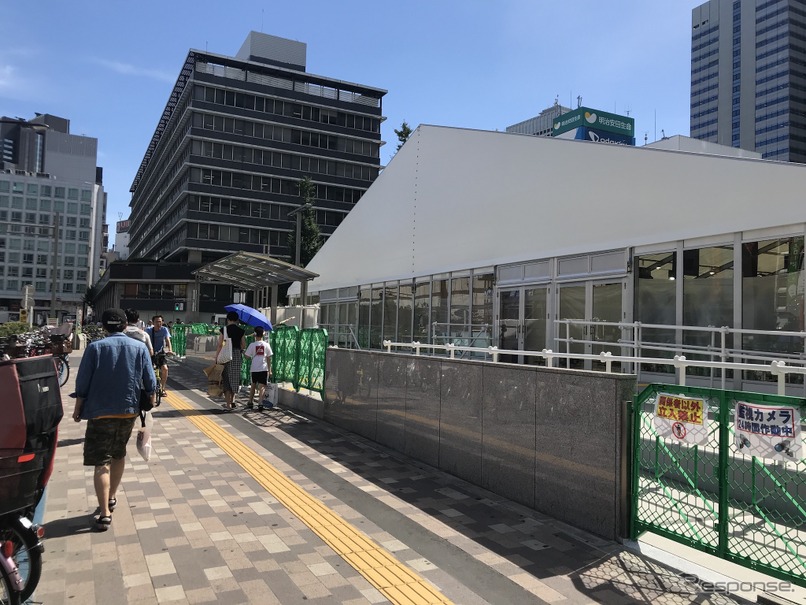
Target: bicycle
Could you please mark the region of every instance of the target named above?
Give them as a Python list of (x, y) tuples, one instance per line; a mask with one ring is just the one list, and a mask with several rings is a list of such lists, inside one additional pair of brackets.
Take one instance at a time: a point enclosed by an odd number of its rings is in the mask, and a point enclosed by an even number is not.
[(55, 359), (56, 369), (60, 386), (64, 386), (69, 378), (70, 372), (70, 368), (68, 358), (69, 353), (73, 347), (67, 345), (69, 336), (61, 334), (54, 334), (50, 336), (52, 354)]
[(21, 602), (20, 590), (21, 581), (19, 573), (12, 557), (12, 546), (11, 542), (0, 542), (0, 604), (5, 605), (19, 605)]
[[(27, 601), (32, 595), (41, 577), (44, 546), (41, 540), (44, 536), (44, 528), (32, 523), (28, 515), (21, 513), (4, 516), (0, 521), (0, 543), (8, 543), (9, 557), (15, 565), (19, 578), (16, 585), (21, 603)], [(0, 603), (6, 603), (1, 598)]]

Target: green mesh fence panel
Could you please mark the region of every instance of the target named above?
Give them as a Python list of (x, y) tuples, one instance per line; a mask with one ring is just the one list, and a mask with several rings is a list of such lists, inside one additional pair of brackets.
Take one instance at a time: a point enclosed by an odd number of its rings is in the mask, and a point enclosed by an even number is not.
[(737, 391), (665, 385), (650, 385), (633, 401), (633, 444), (631, 536), (635, 538), (644, 531), (650, 531), (720, 557), (806, 587), (806, 466), (801, 435), (806, 399)]
[(320, 328), (303, 329), (299, 338), (299, 352), (297, 358), (297, 364), (296, 379), (294, 383), (294, 389), (305, 388), (322, 393), (324, 389), (325, 364), (326, 352), (328, 344), (328, 335), (327, 330)]
[(299, 331), (296, 326), (278, 326), (270, 332), (271, 336), (270, 341), (273, 352), (272, 365), (273, 382), (295, 382), (296, 378), (296, 362), (298, 346), (298, 339)]
[(184, 357), (186, 354), (187, 330), (190, 326), (182, 324), (172, 326), (171, 331), (171, 342), (172, 348), (175, 354)]

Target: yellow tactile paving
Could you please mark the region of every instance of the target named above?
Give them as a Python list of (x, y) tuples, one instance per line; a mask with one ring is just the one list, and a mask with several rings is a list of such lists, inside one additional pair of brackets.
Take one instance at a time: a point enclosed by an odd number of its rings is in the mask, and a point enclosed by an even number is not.
[[(187, 414), (188, 419), (239, 464), (273, 496), (304, 523), (336, 552), (393, 603), (402, 605), (451, 604), (449, 600), (418, 574), (397, 560), (388, 552), (310, 494), (211, 419)], [(164, 400), (180, 412), (195, 410), (192, 406), (176, 394), (170, 393)]]

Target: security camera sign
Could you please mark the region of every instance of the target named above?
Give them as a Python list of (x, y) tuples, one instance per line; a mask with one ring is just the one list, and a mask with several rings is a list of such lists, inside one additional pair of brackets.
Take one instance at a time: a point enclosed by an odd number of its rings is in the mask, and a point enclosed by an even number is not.
[(660, 436), (675, 439), (682, 442), (693, 444), (704, 444), (709, 440), (708, 417), (708, 407), (704, 399), (661, 393), (657, 397), (653, 422), (656, 430)]
[(739, 452), (761, 458), (788, 461), (800, 460), (802, 456), (802, 446), (799, 408), (792, 406), (776, 406), (736, 401), (735, 406), (735, 435), (734, 444)]

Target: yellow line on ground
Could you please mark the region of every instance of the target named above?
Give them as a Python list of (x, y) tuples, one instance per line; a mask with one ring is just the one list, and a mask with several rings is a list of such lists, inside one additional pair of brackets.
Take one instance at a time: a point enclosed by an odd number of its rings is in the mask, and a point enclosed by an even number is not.
[[(305, 524), (384, 595), (390, 602), (402, 605), (451, 604), (445, 596), (418, 574), (394, 558), (391, 554), (314, 497), (210, 418), (186, 414), (187, 418), (240, 465), (273, 496)], [(191, 405), (173, 392), (163, 399), (180, 412), (195, 411)]]

